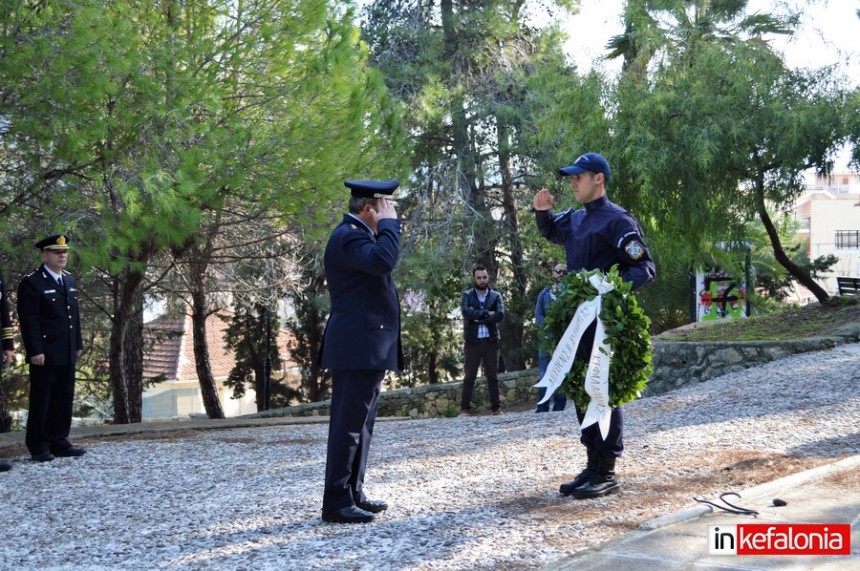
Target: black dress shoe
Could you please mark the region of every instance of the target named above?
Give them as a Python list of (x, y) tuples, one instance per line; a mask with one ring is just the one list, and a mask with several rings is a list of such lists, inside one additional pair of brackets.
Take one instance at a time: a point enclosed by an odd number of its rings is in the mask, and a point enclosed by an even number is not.
[(362, 510), (375, 514), (382, 512), (388, 508), (388, 504), (381, 500), (372, 500), (366, 499), (368, 500), (356, 502), (356, 506)]
[(32, 460), (38, 462), (49, 462), (54, 460), (55, 456), (49, 452), (41, 452), (43, 453), (33, 454), (32, 456)]
[(561, 495), (568, 496), (570, 495), (578, 488), (589, 481), (596, 473), (593, 469), (586, 468), (571, 481), (560, 485), (559, 491)]
[(53, 452), (54, 456), (59, 457), (77, 457), (82, 456), (86, 453), (85, 449), (72, 446), (68, 448), (61, 450), (57, 450)]
[(614, 475), (605, 476), (603, 475), (597, 475), (581, 486), (573, 490), (572, 494), (575, 499), (587, 499), (600, 497), (616, 493), (620, 491), (620, 484)]
[(330, 512), (322, 511), (322, 520), (327, 522), (342, 523), (367, 523), (373, 521), (374, 515), (369, 512), (359, 508), (354, 505)]
[(4, 461), (0, 461), (0, 472), (3, 472), (8, 471), (12, 469), (12, 464), (9, 463)]

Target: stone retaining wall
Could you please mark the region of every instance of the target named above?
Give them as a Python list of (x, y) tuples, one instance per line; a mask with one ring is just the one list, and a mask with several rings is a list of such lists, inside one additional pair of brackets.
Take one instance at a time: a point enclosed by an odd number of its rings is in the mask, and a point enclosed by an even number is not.
[[(644, 396), (660, 394), (688, 385), (799, 353), (827, 349), (852, 340), (839, 337), (823, 337), (798, 340), (746, 342), (653, 342), (654, 371)], [(452, 382), (382, 392), (378, 416), (425, 418), (456, 415), (458, 411), (462, 382)], [(537, 369), (499, 374), (502, 406), (513, 406), (536, 401), (537, 390), (532, 387), (537, 381)], [(248, 417), (329, 415), (330, 400), (257, 413)], [(485, 379), (479, 378), (475, 388), (472, 408), (474, 412), (486, 411), (490, 407)]]

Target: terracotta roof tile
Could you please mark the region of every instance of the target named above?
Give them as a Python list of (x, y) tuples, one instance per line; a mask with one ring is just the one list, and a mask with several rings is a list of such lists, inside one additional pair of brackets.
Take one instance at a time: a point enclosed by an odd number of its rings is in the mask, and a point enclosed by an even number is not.
[[(147, 347), (144, 354), (144, 377), (148, 379), (162, 374), (168, 380), (196, 381), (198, 377), (194, 360), (192, 325), (190, 314), (178, 317), (162, 316), (144, 325), (144, 336), (147, 341)], [(215, 379), (226, 379), (235, 364), (233, 353), (226, 349), (224, 338), (228, 322), (217, 316), (232, 317), (232, 312), (223, 310), (207, 317), (207, 342), (211, 370)], [(294, 366), (287, 349), (287, 341), (292, 337), (288, 331), (282, 329), (278, 335), (277, 343), (286, 369)]]

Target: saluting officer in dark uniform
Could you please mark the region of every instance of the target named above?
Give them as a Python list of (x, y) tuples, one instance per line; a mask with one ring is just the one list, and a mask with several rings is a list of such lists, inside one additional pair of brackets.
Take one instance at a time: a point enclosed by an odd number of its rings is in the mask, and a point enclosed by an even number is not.
[(399, 256), (401, 230), (394, 205), (388, 200), (400, 181), (360, 181), (348, 180), (344, 183), (351, 191), (349, 212), (331, 234), (324, 255), (324, 264), (331, 305), (320, 356), (321, 366), (332, 370), (332, 394), (322, 515), (324, 521), (344, 523), (365, 523), (373, 520), (375, 514), (387, 509), (386, 502), (367, 499), (363, 490), (364, 477), (381, 387), (386, 370), (400, 370), (403, 364), (400, 334), (400, 309), (392, 275)]
[[(11, 313), (7, 296), (5, 282), (1, 271), (0, 273), (0, 338), (2, 338), (2, 363), (0, 367), (4, 367), (8, 364), (12, 363), (14, 356), (14, 329), (12, 324)], [(9, 471), (12, 467), (11, 463), (0, 461), (0, 472)]]
[(22, 338), (29, 366), (30, 394), (26, 438), (26, 444), (34, 461), (44, 462), (53, 460), (55, 456), (82, 456), (86, 450), (73, 446), (68, 440), (72, 417), (76, 361), (83, 352), (77, 289), (74, 278), (65, 270), (69, 243), (68, 235), (60, 234), (41, 239), (35, 246), (41, 250), (42, 264), (40, 268), (23, 278), (18, 287), (18, 314)]
[[(599, 153), (585, 153), (570, 166), (559, 169), (560, 176), (571, 176), (571, 188), (577, 200), (585, 206), (578, 210), (570, 209), (554, 216), (550, 209), (554, 204), (554, 197), (545, 189), (538, 191), (533, 203), (538, 229), (544, 237), (563, 246), (565, 250), (568, 272), (599, 269), (605, 272), (617, 264), (624, 280), (632, 282), (634, 290), (655, 279), (655, 266), (643, 241), (641, 227), (631, 214), (608, 200), (605, 190), (611, 175), (610, 165)], [(612, 410), (609, 434), (604, 441), (596, 423), (582, 430), (580, 439), (587, 452), (587, 467), (573, 480), (560, 486), (560, 493), (581, 499), (602, 496), (620, 490), (614, 471), (616, 460), (623, 452), (623, 415), (621, 406)], [(576, 359), (590, 360), (596, 323), (582, 337)], [(577, 409), (580, 425), (584, 417), (584, 411)]]

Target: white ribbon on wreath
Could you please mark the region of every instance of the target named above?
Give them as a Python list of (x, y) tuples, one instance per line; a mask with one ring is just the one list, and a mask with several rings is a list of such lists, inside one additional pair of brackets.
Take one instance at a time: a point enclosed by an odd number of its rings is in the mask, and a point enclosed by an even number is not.
[(590, 401), (581, 424), (581, 429), (597, 423), (604, 441), (608, 435), (612, 410), (609, 398), (609, 373), (611, 357), (609, 346), (604, 347), (606, 335), (604, 323), (599, 319), (602, 295), (614, 289), (614, 285), (601, 276), (591, 275), (589, 281), (599, 294), (593, 299), (580, 304), (555, 349), (544, 376), (535, 386), (547, 388), (546, 393), (539, 404), (546, 403), (560, 386), (573, 365), (579, 344), (585, 331), (592, 322), (597, 321), (590, 361), (586, 372), (584, 389), (590, 397)]

